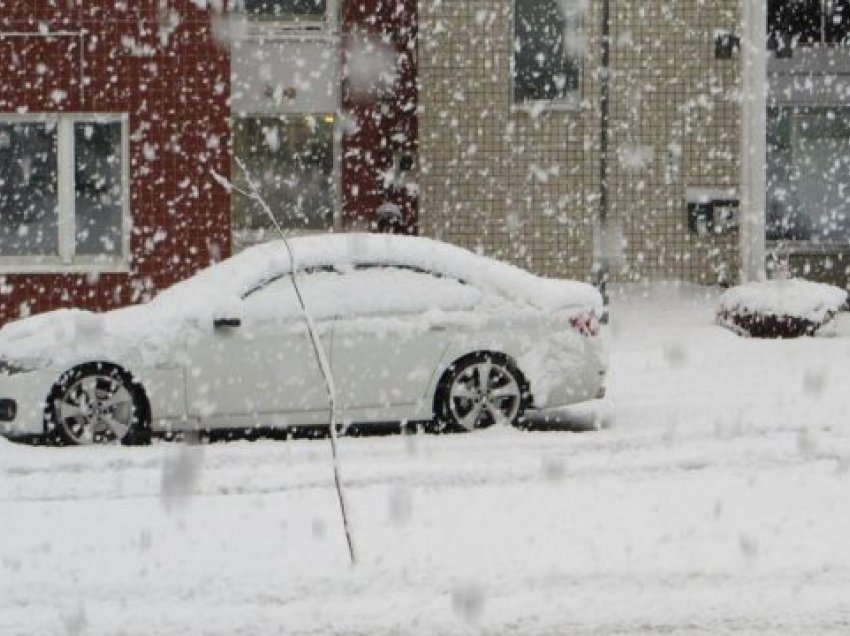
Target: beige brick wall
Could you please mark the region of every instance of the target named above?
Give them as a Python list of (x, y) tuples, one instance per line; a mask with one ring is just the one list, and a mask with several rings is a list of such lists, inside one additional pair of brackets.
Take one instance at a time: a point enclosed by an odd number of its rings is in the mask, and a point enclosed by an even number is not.
[[(599, 93), (598, 88), (600, 5), (593, 1), (585, 22), (587, 41), (578, 109), (532, 113), (511, 108), (512, 1), (508, 0), (426, 0), (420, 3), (420, 216), (421, 232), (520, 264), (542, 274), (590, 279), (598, 204)], [(701, 238), (688, 233), (685, 206), (686, 187), (738, 188), (740, 120), (738, 101), (740, 61), (714, 59), (714, 31), (739, 27), (738, 0), (690, 1), (612, 1), (612, 74), (610, 191), (612, 227), (625, 246), (611, 273), (615, 279), (680, 280), (711, 283), (738, 273), (737, 232)]]
[[(512, 4), (503, 0), (433, 1), (420, 2), (420, 216), (422, 232), (508, 260), (545, 274), (587, 277), (591, 269), (594, 201), (596, 194), (594, 152), (596, 132), (591, 124), (595, 117), (590, 108), (542, 113), (536, 116), (511, 110)], [(582, 86), (589, 93), (592, 84), (588, 78)]]

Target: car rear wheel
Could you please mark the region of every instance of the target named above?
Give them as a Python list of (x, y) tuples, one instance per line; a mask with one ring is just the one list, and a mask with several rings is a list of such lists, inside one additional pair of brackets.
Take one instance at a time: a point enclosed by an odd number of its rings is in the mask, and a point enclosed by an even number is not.
[(528, 389), (522, 374), (505, 355), (492, 353), (480, 353), (462, 359), (452, 365), (444, 376), (436, 395), (435, 413), (440, 427), (451, 430), (466, 431), (498, 425), (516, 426), (521, 420), (528, 402)]
[(150, 438), (146, 405), (141, 387), (132, 380), (131, 376), (117, 366), (104, 363), (94, 363), (77, 367), (63, 374), (52, 389), (47, 399), (46, 418), (47, 429), (52, 440), (63, 445), (85, 445), (119, 443), (127, 445), (149, 444)]

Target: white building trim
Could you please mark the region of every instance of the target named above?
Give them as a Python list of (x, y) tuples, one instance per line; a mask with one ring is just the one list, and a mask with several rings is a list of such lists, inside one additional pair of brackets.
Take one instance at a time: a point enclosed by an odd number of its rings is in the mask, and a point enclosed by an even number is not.
[(745, 282), (765, 279), (765, 259), (767, 168), (766, 112), (768, 87), (767, 78), (767, 2), (763, 0), (742, 0), (742, 101), (741, 176), (741, 221), (740, 230), (741, 280)]

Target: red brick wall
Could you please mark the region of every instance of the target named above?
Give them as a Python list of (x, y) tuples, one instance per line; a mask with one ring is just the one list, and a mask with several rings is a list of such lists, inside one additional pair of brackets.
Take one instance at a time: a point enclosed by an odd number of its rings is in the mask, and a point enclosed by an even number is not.
[(354, 124), (354, 129), (343, 136), (342, 185), (343, 224), (347, 227), (375, 221), (375, 209), (388, 198), (402, 209), (406, 231), (416, 233), (418, 217), (418, 197), (407, 190), (386, 192), (381, 174), (392, 168), (393, 154), (409, 154), (416, 157), (418, 136), (417, 123), (417, 107), (418, 103), (416, 49), (418, 23), (416, 0), (360, 0), (342, 3), (343, 48), (343, 70), (346, 62), (345, 52), (356, 38), (368, 38), (387, 43), (395, 52), (398, 61), (396, 81), (391, 91), (370, 97), (355, 94), (347, 79), (343, 78), (342, 109)]
[[(166, 12), (160, 11), (160, 0), (86, 0), (82, 2), (0, 0), (0, 112), (129, 112), (132, 236), (129, 274), (73, 275), (0, 273), (0, 324), (25, 313), (72, 306), (103, 310), (138, 301), (230, 253), (230, 197), (210, 178), (210, 170), (230, 174), (229, 106), (230, 80), (229, 53), (214, 40), (209, 12), (198, 8), (191, 0), (168, 0)], [(84, 37), (42, 38), (3, 37), (2, 32), (40, 32), (47, 31), (83, 31)], [(66, 98), (54, 101), (60, 90)]]

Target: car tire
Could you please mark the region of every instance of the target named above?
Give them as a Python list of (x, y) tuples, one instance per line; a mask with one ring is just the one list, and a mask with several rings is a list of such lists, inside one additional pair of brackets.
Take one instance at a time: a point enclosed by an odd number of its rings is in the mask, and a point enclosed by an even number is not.
[(65, 372), (53, 386), (46, 400), (45, 413), (45, 427), (49, 440), (60, 445), (87, 445), (117, 443), (125, 445), (142, 445), (150, 443), (150, 420), (148, 404), (142, 387), (124, 370), (113, 364), (99, 362), (81, 365)]
[(436, 429), (440, 431), (462, 432), (498, 425), (520, 426), (530, 399), (528, 385), (522, 373), (508, 357), (500, 353), (482, 352), (464, 357), (452, 364), (443, 375), (436, 391), (434, 408)]

